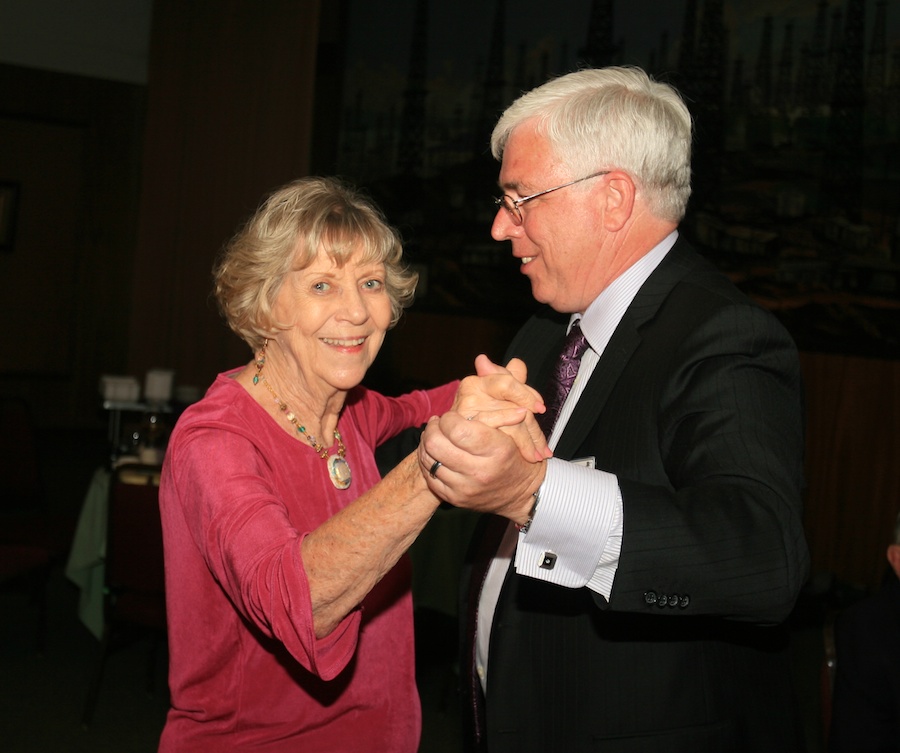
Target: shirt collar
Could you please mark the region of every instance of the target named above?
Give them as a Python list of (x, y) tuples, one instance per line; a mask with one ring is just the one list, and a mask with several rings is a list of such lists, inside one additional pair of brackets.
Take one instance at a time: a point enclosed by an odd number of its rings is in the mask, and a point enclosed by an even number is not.
[(601, 354), (630, 304), (648, 278), (659, 265), (678, 239), (678, 231), (674, 230), (652, 249), (637, 260), (606, 287), (588, 307), (583, 314), (577, 313), (570, 318), (569, 329), (575, 321), (581, 320), (580, 326), (592, 350)]

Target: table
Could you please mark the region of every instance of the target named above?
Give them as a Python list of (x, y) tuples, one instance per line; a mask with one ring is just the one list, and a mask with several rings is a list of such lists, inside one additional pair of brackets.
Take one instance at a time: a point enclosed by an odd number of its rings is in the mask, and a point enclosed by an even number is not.
[[(101, 640), (104, 628), (105, 565), (109, 490), (112, 473), (106, 466), (97, 469), (91, 479), (82, 506), (65, 569), (65, 576), (80, 589), (78, 609), (79, 618), (94, 636)], [(146, 483), (146, 475), (134, 474), (133, 483)], [(130, 482), (129, 473), (123, 472), (118, 476), (123, 481)], [(137, 462), (137, 458), (123, 458), (119, 462)]]

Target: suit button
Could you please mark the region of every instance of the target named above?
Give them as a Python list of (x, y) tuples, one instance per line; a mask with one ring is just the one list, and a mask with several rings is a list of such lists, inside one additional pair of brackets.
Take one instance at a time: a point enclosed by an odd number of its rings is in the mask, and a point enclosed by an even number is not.
[(679, 599), (678, 606), (683, 609), (689, 605), (690, 601), (690, 596), (686, 594), (680, 596)]
[(646, 604), (651, 605), (655, 604), (658, 598), (657, 594), (653, 591), (648, 591), (644, 593), (644, 599)]
[(673, 607), (677, 606), (679, 602), (679, 597), (676, 593), (668, 597), (668, 606)]
[(660, 594), (657, 603), (657, 608), (665, 608), (668, 602), (668, 596), (665, 594)]

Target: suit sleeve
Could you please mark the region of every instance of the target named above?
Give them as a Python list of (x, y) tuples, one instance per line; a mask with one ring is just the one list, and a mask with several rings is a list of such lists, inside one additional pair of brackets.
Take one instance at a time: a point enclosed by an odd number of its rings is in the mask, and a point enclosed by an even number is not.
[[(624, 504), (624, 534), (620, 560), (610, 600), (611, 609), (670, 614), (709, 615), (759, 623), (778, 623), (787, 617), (807, 574), (808, 556), (802, 526), (803, 417), (799, 365), (794, 342), (770, 313), (741, 301), (704, 311), (669, 348), (659, 347), (658, 380), (632, 371), (634, 379), (651, 381), (650, 392), (632, 391), (632, 399), (653, 394), (657, 435), (643, 444), (636, 441), (633, 452), (649, 454), (623, 463), (617, 471)], [(625, 426), (617, 441), (627, 444), (642, 427)], [(652, 469), (646, 473), (634, 473), (640, 467)]]

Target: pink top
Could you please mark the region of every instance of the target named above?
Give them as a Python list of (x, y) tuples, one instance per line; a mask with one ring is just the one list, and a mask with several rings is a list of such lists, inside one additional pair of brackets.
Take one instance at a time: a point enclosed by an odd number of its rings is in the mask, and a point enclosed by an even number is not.
[(285, 433), (230, 375), (220, 374), (203, 399), (185, 411), (171, 434), (159, 492), (165, 551), (169, 643), (171, 707), (161, 739), (159, 751), (258, 751), (275, 752), (371, 750), (415, 753), (420, 737), (421, 711), (416, 687), (409, 558), (405, 555), (364, 600), (327, 638), (316, 640), (313, 630), (309, 591), (299, 546), (303, 537), (380, 480), (373, 448), (408, 427), (418, 425), (450, 408), (456, 384), (391, 399), (359, 387), (349, 392), (339, 425), (353, 479), (347, 491), (333, 487), (325, 463), (308, 445)]

